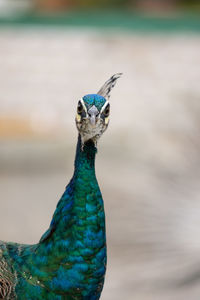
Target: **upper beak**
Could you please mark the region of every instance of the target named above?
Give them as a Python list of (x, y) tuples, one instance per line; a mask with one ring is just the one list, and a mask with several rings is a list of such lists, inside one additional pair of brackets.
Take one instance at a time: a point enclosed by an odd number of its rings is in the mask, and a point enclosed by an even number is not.
[(99, 116), (99, 112), (98, 110), (95, 106), (94, 104), (88, 111), (88, 114), (91, 126), (94, 127), (96, 124), (98, 114)]
[(93, 114), (89, 117), (90, 123), (92, 126), (93, 128), (96, 124), (96, 118), (95, 114)]

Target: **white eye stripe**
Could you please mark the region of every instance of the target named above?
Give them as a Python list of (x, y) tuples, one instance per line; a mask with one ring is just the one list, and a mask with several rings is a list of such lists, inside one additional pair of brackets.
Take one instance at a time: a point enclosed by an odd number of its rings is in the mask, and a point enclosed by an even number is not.
[(109, 101), (106, 101), (102, 108), (100, 112), (100, 115), (104, 110), (107, 105), (108, 105)]
[(88, 116), (87, 111), (87, 109), (84, 102), (83, 98), (82, 98), (78, 101), (80, 101), (84, 109), (87, 116)]

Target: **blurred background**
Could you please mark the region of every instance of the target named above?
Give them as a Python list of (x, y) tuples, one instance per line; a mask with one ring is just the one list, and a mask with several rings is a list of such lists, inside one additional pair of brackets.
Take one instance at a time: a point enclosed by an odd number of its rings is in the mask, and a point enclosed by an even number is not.
[(162, 0), (92, 0), (0, 0), (0, 208), (0, 236), (2, 240), (26, 243), (36, 243), (49, 224), (58, 200), (72, 175), (77, 135), (74, 119), (78, 99), (85, 94), (97, 92), (103, 83), (114, 73), (123, 71), (123, 76), (117, 83), (111, 95), (111, 120), (109, 128), (100, 141), (96, 165), (97, 175), (104, 197), (107, 220), (108, 254), (108, 270), (102, 300), (177, 300), (182, 299), (199, 300), (200, 294), (200, 134), (200, 1)]

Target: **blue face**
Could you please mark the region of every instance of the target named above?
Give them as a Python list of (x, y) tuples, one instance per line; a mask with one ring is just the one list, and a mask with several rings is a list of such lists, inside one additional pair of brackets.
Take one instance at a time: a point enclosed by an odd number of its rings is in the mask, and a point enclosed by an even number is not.
[(89, 110), (94, 104), (98, 110), (101, 111), (101, 109), (105, 103), (106, 101), (107, 100), (103, 97), (97, 94), (90, 94), (86, 95), (82, 98), (86, 106), (87, 110)]

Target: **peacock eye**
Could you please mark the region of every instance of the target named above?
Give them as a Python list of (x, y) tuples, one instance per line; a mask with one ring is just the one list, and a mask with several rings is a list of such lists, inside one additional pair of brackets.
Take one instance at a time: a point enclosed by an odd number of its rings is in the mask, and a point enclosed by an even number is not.
[(109, 116), (110, 110), (110, 104), (108, 104), (105, 109), (104, 112), (104, 116), (107, 117)]
[(77, 109), (77, 113), (80, 114), (83, 112), (83, 106), (80, 100), (78, 103)]

